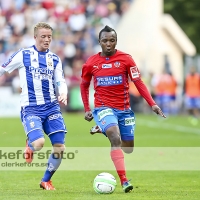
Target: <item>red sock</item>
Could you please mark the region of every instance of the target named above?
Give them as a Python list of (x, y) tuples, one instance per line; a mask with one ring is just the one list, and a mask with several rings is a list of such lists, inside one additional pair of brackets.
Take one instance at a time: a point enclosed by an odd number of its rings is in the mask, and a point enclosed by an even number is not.
[(114, 164), (119, 177), (121, 182), (121, 185), (124, 181), (128, 181), (128, 179), (126, 177), (126, 173), (124, 161), (124, 155), (121, 149), (115, 149), (117, 150), (112, 150), (110, 154), (111, 156), (111, 158)]

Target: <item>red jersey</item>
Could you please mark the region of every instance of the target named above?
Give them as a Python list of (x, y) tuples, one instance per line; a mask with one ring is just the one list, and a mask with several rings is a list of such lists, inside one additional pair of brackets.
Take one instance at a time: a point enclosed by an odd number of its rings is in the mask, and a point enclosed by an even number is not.
[[(96, 54), (93, 56), (91, 56), (83, 66), (82, 71), (82, 75), (81, 92), (84, 105), (86, 111), (90, 110), (89, 109), (88, 100), (88, 91), (84, 91), (89, 87), (89, 84), (93, 76), (93, 80), (95, 93), (94, 95), (95, 99), (94, 101), (95, 107), (100, 107), (104, 106), (114, 108), (121, 110), (125, 110), (130, 108), (129, 97), (129, 79), (134, 82), (140, 80), (140, 73), (134, 61), (130, 55), (123, 52), (117, 50), (115, 54), (111, 56), (105, 57), (100, 56), (101, 53)], [(84, 85), (88, 86), (84, 88)]]

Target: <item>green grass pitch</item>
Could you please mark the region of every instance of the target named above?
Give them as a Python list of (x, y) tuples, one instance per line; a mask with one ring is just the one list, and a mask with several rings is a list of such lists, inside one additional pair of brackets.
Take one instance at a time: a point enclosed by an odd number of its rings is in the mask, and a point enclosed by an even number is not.
[[(128, 178), (131, 178), (135, 190), (127, 194), (123, 193), (119, 183), (119, 179), (115, 171), (113, 165), (113, 170), (108, 171), (116, 177), (118, 184), (114, 193), (109, 195), (100, 195), (95, 193), (92, 187), (92, 183), (95, 176), (102, 171), (98, 170), (58, 170), (52, 179), (53, 183), (57, 191), (45, 191), (39, 188), (39, 184), (40, 180), (43, 175), (43, 171), (10, 171), (0, 170), (0, 200), (89, 200), (100, 200), (104, 199), (109, 200), (179, 200), (200, 200), (200, 156), (196, 157), (199, 170), (139, 170), (127, 171)], [(154, 115), (146, 115), (136, 114), (135, 147), (142, 147), (200, 147), (200, 122), (196, 125), (191, 124), (187, 117), (183, 116), (168, 117), (167, 119), (162, 119)], [(68, 131), (66, 142), (66, 147), (109, 147), (109, 143), (106, 137), (99, 135), (89, 135), (89, 129), (94, 125), (93, 121), (89, 123), (84, 120), (84, 113), (78, 114), (65, 114), (64, 116)], [(0, 148), (9, 147), (24, 147), (25, 143), (25, 135), (19, 118), (0, 118)], [(50, 143), (46, 137), (45, 146), (50, 146)], [(129, 158), (134, 157), (137, 151), (132, 154), (128, 155)], [(88, 166), (85, 162), (78, 164)], [(109, 154), (104, 156), (109, 158)]]

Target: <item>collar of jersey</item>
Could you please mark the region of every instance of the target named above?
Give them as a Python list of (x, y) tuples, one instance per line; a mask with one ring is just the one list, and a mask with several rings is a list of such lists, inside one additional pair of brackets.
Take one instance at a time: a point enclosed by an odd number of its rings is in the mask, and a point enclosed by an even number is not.
[(38, 51), (35, 45), (33, 45), (33, 47), (37, 52), (41, 54), (45, 54), (49, 52), (49, 50), (48, 48), (46, 52)]

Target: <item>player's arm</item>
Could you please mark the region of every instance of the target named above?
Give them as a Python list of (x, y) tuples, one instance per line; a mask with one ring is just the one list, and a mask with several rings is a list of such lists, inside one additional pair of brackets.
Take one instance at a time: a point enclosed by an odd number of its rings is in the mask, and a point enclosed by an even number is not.
[(128, 70), (129, 76), (131, 80), (135, 85), (137, 89), (143, 98), (144, 98), (155, 113), (161, 115), (162, 117), (166, 117), (163, 113), (161, 109), (157, 105), (153, 99), (151, 95), (146, 86), (141, 79), (141, 77), (140, 72), (135, 63), (131, 57), (129, 57), (129, 62), (130, 62), (128, 66)]
[(90, 83), (92, 76), (92, 75), (90, 71), (90, 67), (88, 65), (84, 64), (82, 70), (82, 74), (81, 76), (82, 80), (80, 85), (81, 95), (84, 107), (85, 113), (85, 120), (90, 121), (93, 119), (92, 113), (90, 108), (89, 101), (89, 89)]
[(22, 57), (22, 53), (21, 49), (15, 53), (8, 58), (6, 62), (4, 62), (0, 68), (0, 76), (1, 76), (7, 72), (10, 73), (16, 69), (17, 69), (23, 66), (22, 60), (23, 61)]
[(58, 96), (58, 101), (63, 103), (63, 104), (67, 105), (67, 98), (68, 90), (67, 85), (65, 80), (64, 75), (62, 68), (62, 64), (59, 58), (59, 61), (55, 69), (55, 81), (58, 91), (59, 95)]
[(0, 68), (0, 76), (1, 76), (6, 72), (2, 66)]
[(157, 105), (153, 99), (146, 86), (141, 79), (137, 79), (139, 80), (134, 81), (134, 83), (137, 89), (141, 95), (147, 102), (152, 108), (152, 109), (156, 114), (160, 115), (165, 118), (166, 118), (166, 117), (162, 111)]

